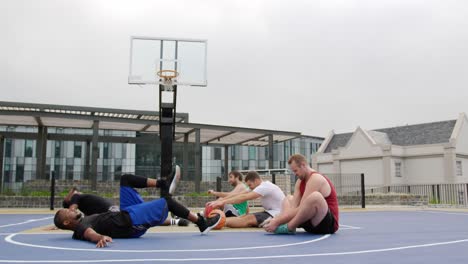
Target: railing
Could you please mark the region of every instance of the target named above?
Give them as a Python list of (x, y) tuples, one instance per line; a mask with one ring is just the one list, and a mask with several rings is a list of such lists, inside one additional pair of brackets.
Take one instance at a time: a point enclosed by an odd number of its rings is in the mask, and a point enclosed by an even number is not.
[(460, 183), (458, 184), (436, 184), (414, 185), (404, 185), (386, 186), (367, 188), (366, 193), (376, 194), (377, 193), (399, 193), (421, 195), (427, 196), (429, 199), (429, 204), (437, 205), (438, 204), (458, 206), (468, 206), (468, 183)]

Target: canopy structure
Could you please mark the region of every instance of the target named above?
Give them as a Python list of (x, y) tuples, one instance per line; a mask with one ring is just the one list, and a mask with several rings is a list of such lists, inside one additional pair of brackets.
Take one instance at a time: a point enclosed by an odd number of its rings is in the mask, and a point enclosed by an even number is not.
[[(47, 140), (86, 141), (92, 143), (91, 168), (91, 179), (96, 178), (98, 153), (97, 142), (132, 143), (153, 143), (159, 135), (159, 111), (148, 111), (102, 108), (75, 106), (40, 104), (12, 102), (0, 102), (0, 126), (21, 126), (37, 128), (37, 132), (11, 132), (7, 129), (0, 132), (1, 147), (5, 138), (22, 139), (36, 139), (37, 167), (38, 176), (44, 177), (45, 160), (46, 144)], [(201, 145), (215, 145), (224, 146), (226, 154), (229, 146), (236, 145), (263, 146), (271, 148), (269, 153), (273, 153), (273, 143), (285, 141), (302, 136), (300, 132), (293, 132), (226, 126), (194, 123), (190, 123), (188, 113), (176, 113), (175, 141), (182, 143), (192, 143), (198, 146), (195, 154), (196, 164), (201, 164), (200, 159)], [(139, 134), (147, 134), (147, 137), (110, 136), (100, 135), (99, 130), (112, 130), (140, 132)], [(89, 134), (70, 134), (48, 133), (48, 128), (66, 128), (89, 129)], [(271, 168), (273, 163), (272, 155), (269, 160)], [(201, 176), (201, 168), (196, 169)], [(227, 158), (225, 162), (227, 168)]]

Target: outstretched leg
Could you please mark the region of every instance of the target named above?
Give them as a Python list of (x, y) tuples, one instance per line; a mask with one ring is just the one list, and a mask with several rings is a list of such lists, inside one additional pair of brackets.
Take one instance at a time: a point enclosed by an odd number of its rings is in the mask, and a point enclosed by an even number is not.
[[(152, 226), (161, 224), (163, 223), (153, 220), (165, 214), (163, 213), (153, 212), (154, 216), (151, 216), (149, 212), (150, 208), (160, 208), (155, 211), (160, 211), (162, 205), (159, 201), (164, 200), (168, 207), (164, 210), (166, 216), (168, 211), (179, 217), (184, 218), (198, 225), (200, 230), (204, 235), (218, 224), (221, 218), (219, 215), (211, 218), (203, 218), (202, 216), (192, 213), (184, 206), (180, 204), (171, 197), (175, 191), (177, 184), (180, 179), (180, 169), (178, 165), (168, 179), (171, 184), (167, 184), (166, 180), (162, 179), (157, 180), (140, 176), (132, 175), (122, 175), (120, 183), (120, 197), (121, 209), (125, 210), (125, 209), (132, 205), (143, 203), (143, 199), (134, 188), (158, 187), (163, 190), (164, 196), (160, 199), (130, 208), (132, 219), (135, 219), (134, 223), (147, 223)], [(142, 217), (142, 220), (135, 220), (140, 216), (139, 212), (147, 212), (145, 213), (141, 213), (142, 216), (149, 216), (147, 217)], [(147, 221), (147, 219), (152, 219), (153, 221)], [(155, 205), (150, 205), (152, 203)]]
[(235, 228), (256, 227), (257, 227), (259, 223), (258, 223), (256, 218), (255, 215), (251, 214), (247, 214), (239, 217), (232, 217), (226, 218), (226, 222), (225, 225), (226, 227)]

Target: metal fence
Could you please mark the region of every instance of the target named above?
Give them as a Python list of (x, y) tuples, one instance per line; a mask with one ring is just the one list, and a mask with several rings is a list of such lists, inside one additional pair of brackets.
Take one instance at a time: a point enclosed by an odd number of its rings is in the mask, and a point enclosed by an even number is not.
[(468, 183), (460, 183), (458, 184), (436, 184), (414, 185), (400, 185), (388, 186), (374, 187), (366, 189), (366, 192), (374, 194), (381, 193), (399, 193), (421, 195), (427, 196), (429, 200), (429, 204), (433, 204), (435, 205), (439, 204), (443, 205), (464, 206), (464, 207), (468, 206)]
[(330, 180), (334, 185), (338, 196), (360, 196), (362, 193), (362, 180), (363, 174), (325, 174)]

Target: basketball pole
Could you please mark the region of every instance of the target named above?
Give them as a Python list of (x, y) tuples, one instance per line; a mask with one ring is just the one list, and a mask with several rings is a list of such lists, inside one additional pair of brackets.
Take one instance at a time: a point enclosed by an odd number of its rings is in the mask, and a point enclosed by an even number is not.
[[(171, 174), (173, 165), (173, 142), (175, 134), (176, 108), (177, 86), (178, 85), (174, 84), (167, 88), (167, 84), (159, 84), (159, 112), (160, 130), (161, 152), (161, 178), (166, 179)], [(162, 102), (163, 92), (170, 91), (171, 89), (173, 93), (172, 102)], [(161, 189), (161, 197), (167, 194), (163, 194), (164, 189)]]

